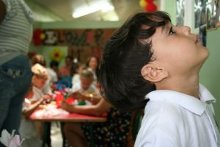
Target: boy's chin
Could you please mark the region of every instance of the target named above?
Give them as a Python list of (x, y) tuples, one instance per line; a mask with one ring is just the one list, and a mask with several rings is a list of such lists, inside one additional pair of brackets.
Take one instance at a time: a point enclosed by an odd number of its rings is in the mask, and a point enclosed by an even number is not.
[(209, 52), (208, 48), (207, 48), (204, 46), (201, 47), (202, 53), (202, 57), (204, 61), (208, 58), (209, 54)]
[(203, 65), (205, 63), (209, 56), (209, 52), (207, 51), (206, 55), (205, 53), (201, 61), (201, 65)]
[(209, 52), (208, 48), (204, 47), (206, 52), (205, 53), (204, 60), (206, 60), (209, 56)]

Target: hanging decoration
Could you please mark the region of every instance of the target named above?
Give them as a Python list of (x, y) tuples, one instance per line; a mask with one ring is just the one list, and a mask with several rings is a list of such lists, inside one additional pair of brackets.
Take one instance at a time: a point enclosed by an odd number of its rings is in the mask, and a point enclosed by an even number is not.
[(85, 29), (76, 29), (58, 28), (54, 29), (42, 28), (35, 28), (33, 34), (32, 44), (37, 48), (41, 49), (42, 48), (51, 48), (49, 49), (51, 50), (47, 51), (48, 55), (51, 60), (55, 60), (59, 62), (63, 60), (63, 58), (67, 55), (69, 55), (81, 61), (79, 62), (86, 62), (87, 59), (90, 54), (92, 54), (100, 58), (101, 58), (101, 52), (104, 47), (105, 43), (110, 37), (115, 30), (115, 28), (107, 28)]
[(40, 28), (36, 29), (33, 31), (33, 40), (32, 40), (34, 45), (37, 46), (41, 45), (45, 37), (44, 33), (43, 33), (42, 29), (38, 29)]
[(154, 2), (154, 0), (140, 0), (139, 3), (140, 7), (141, 7), (147, 12), (152, 12), (157, 11), (157, 6)]
[(144, 9), (147, 4), (146, 0), (140, 0), (139, 3), (140, 7)]

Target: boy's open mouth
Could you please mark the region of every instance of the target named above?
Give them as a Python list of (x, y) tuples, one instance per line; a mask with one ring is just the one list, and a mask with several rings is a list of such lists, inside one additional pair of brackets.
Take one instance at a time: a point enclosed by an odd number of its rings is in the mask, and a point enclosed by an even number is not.
[(201, 42), (200, 41), (200, 40), (198, 35), (196, 35), (196, 39), (195, 42), (196, 44)]

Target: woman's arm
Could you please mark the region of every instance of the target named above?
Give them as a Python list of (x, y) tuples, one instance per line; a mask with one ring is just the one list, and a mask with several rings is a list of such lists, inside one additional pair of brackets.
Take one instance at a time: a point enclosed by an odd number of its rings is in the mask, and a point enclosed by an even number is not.
[(62, 108), (67, 111), (74, 113), (77, 113), (91, 115), (96, 115), (96, 116), (104, 114), (102, 113), (106, 113), (110, 110), (111, 106), (106, 100), (103, 99), (105, 98), (101, 98), (101, 100), (95, 105), (79, 106), (74, 105), (70, 105), (64, 102), (63, 104), (62, 102)]

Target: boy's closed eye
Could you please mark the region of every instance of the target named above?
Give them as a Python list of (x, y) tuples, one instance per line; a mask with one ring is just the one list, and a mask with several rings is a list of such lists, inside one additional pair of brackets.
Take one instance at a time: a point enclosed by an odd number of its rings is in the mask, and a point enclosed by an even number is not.
[(169, 31), (169, 35), (172, 35), (176, 33), (173, 28), (173, 26), (171, 26)]

